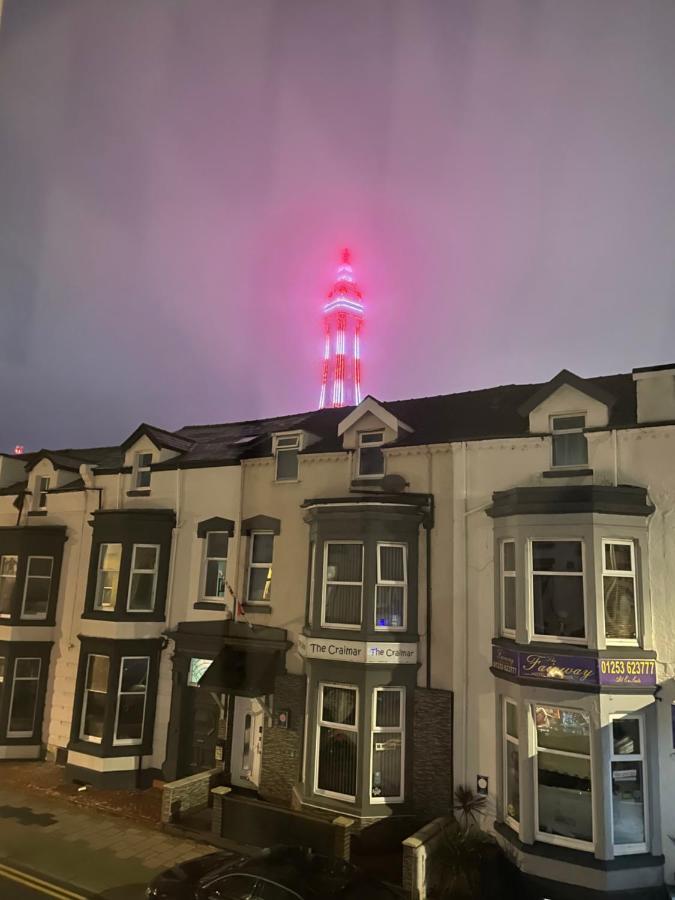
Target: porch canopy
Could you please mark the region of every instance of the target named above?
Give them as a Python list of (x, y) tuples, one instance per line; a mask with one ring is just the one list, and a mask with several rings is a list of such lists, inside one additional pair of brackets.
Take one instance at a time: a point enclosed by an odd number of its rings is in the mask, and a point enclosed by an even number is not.
[(199, 681), (199, 688), (218, 693), (233, 693), (246, 696), (257, 697), (274, 693), (275, 676), (284, 670), (282, 655), (280, 650), (242, 649), (227, 644), (221, 650)]

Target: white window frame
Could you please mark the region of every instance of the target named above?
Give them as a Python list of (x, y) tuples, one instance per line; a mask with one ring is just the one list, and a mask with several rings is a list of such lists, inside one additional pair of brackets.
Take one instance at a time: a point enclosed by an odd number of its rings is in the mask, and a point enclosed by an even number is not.
[(42, 476), (38, 475), (36, 478), (36, 484), (34, 510), (39, 511), (43, 511), (47, 509), (48, 496), (49, 486), (51, 482), (51, 478), (48, 476)]
[[(99, 546), (97, 566), (97, 574), (93, 600), (93, 611), (102, 612), (109, 614), (114, 614), (117, 604), (119, 588), (119, 579), (122, 567), (123, 544), (118, 541), (103, 541)], [(118, 580), (113, 601), (111, 606), (96, 605), (99, 593), (99, 585), (102, 573), (115, 570), (105, 570), (101, 568), (103, 552), (103, 548), (116, 545), (120, 547), (120, 557), (119, 567), (117, 571)]]
[[(127, 596), (126, 610), (128, 613), (146, 615), (154, 613), (156, 608), (156, 596), (159, 564), (160, 558), (160, 545), (140, 543), (134, 543), (132, 549), (132, 557), (129, 574), (129, 580)], [(135, 573), (144, 574), (153, 574), (152, 599), (152, 607), (149, 609), (133, 609), (130, 607), (133, 582), (133, 577)], [(155, 549), (155, 565), (153, 569), (139, 569), (135, 567), (136, 555), (137, 548), (146, 549)]]
[[(363, 611), (364, 565), (364, 541), (342, 540), (329, 540), (324, 542), (322, 584), (321, 623), (322, 627), (353, 631), (360, 631), (363, 624)], [(326, 621), (326, 608), (327, 588), (328, 548), (333, 545), (357, 545), (361, 547), (361, 582), (330, 581), (330, 585), (355, 586), (360, 586), (359, 624), (334, 624)]]
[[(500, 631), (501, 635), (513, 639), (516, 637), (516, 627), (511, 629), (506, 626), (505, 587), (505, 579), (509, 578), (513, 579), (515, 586), (515, 607), (514, 612), (516, 619), (516, 626), (518, 617), (517, 610), (517, 565), (516, 556), (517, 544), (515, 539), (509, 537), (501, 540), (499, 546), (499, 552), (500, 602)], [(512, 544), (514, 552), (514, 569), (507, 571), (505, 565), (505, 544)]]
[[(150, 657), (146, 656), (122, 656), (119, 663), (119, 671), (117, 683), (116, 700), (116, 708), (113, 735), (112, 746), (137, 746), (142, 744), (144, 739), (148, 692), (150, 683), (151, 661)], [(121, 698), (123, 694), (136, 695), (141, 692), (121, 692), (122, 683), (123, 669), (125, 660), (135, 660), (133, 659), (145, 660), (147, 663), (147, 673), (143, 704), (143, 715), (140, 739), (117, 739), (117, 732), (119, 720), (120, 704)]]
[[(30, 738), (34, 735), (40, 688), (40, 680), (42, 672), (42, 659), (39, 657), (16, 657), (14, 663), (12, 685), (8, 710), (7, 726), (7, 730), (6, 734), (8, 738)], [(33, 713), (33, 728), (29, 731), (11, 731), (10, 728), (11, 723), (16, 681), (33, 681), (37, 682), (35, 705)], [(37, 677), (18, 677), (17, 674), (18, 663), (27, 660), (38, 661), (38, 673)]]
[[(28, 557), (27, 562), (25, 579), (21, 611), (21, 619), (41, 621), (47, 618), (49, 611), (49, 607), (50, 597), (47, 598), (47, 608), (44, 614), (36, 615), (26, 614), (25, 610), (26, 598), (28, 591), (28, 587), (29, 579), (47, 580), (49, 583), (49, 594), (51, 591), (51, 583), (53, 575), (54, 563), (54, 558), (50, 556), (35, 555)], [(31, 561), (34, 559), (49, 559), (51, 563), (50, 572), (49, 576), (43, 575), (29, 575)]]
[[(1, 574), (1, 565), (4, 558), (12, 558), (16, 560), (16, 570), (17, 574), (13, 575), (14, 576), (0, 574), (0, 580), (1, 579), (13, 579), (16, 591), (16, 585), (18, 573), (18, 558), (19, 560), (18, 554), (4, 554), (0, 556), (0, 572)], [(12, 610), (10, 607), (10, 611), (6, 613), (0, 613), (0, 619), (7, 619), (12, 617)]]
[(226, 602), (227, 588), (227, 580), (225, 576), (225, 589), (222, 597), (207, 595), (206, 591), (208, 567), (209, 561), (216, 561), (224, 563), (224, 571), (226, 577), (227, 569), (227, 561), (228, 557), (212, 556), (209, 555), (209, 538), (211, 534), (225, 535), (227, 539), (227, 549), (229, 554), (229, 532), (214, 530), (206, 533), (204, 539), (204, 544), (200, 595), (205, 601), (224, 603)]
[[(551, 467), (557, 470), (576, 469), (588, 467), (588, 444), (586, 439), (586, 461), (567, 465), (556, 464), (554, 460), (554, 442), (555, 436), (569, 434), (585, 434), (587, 415), (587, 411), (575, 412), (557, 413), (550, 416), (551, 448)], [(557, 429), (554, 426), (555, 421), (559, 419), (571, 418), (578, 417), (583, 418), (584, 424), (581, 428)]]
[[(535, 837), (543, 842), (593, 853), (597, 834), (596, 807), (593, 782), (594, 734), (591, 714), (584, 709), (565, 706), (539, 700), (530, 702), (530, 726), (533, 732), (532, 740), (533, 754), (532, 758), (534, 790), (534, 817)], [(591, 816), (592, 838), (590, 842), (572, 838), (541, 832), (539, 828), (539, 794), (538, 761), (539, 748), (536, 721), (536, 706), (542, 706), (556, 708), (563, 711), (586, 715), (589, 725), (589, 755), (541, 747), (541, 752), (562, 756), (581, 759), (588, 759), (591, 784)]]
[[(639, 646), (641, 639), (639, 596), (636, 565), (635, 541), (630, 539), (603, 538), (601, 548), (602, 559), (601, 584), (602, 620), (605, 639), (608, 646)], [(607, 629), (605, 617), (605, 577), (615, 577), (632, 578), (633, 582), (634, 610), (635, 620), (636, 638), (632, 639), (618, 638), (609, 638), (606, 633)], [(605, 548), (609, 545), (630, 546), (631, 570), (610, 570), (605, 568)]]
[[(374, 804), (403, 803), (405, 799), (405, 761), (406, 739), (405, 714), (406, 708), (406, 686), (388, 686), (374, 687), (372, 695), (372, 710), (370, 747), (369, 803)], [(372, 795), (374, 748), (374, 735), (380, 733), (397, 733), (401, 735), (401, 758), (400, 781), (401, 789), (399, 795), (375, 797)], [(377, 704), (378, 693), (399, 692), (399, 726), (377, 726), (376, 722)]]
[[(134, 489), (139, 490), (150, 490), (151, 484), (153, 458), (154, 454), (151, 450), (142, 450), (136, 452), (134, 456), (133, 473), (133, 477)], [(147, 486), (140, 483), (142, 475), (147, 472), (149, 476)], [(141, 465), (141, 458), (145, 456), (150, 456), (150, 463)]]
[[(299, 481), (299, 454), (303, 447), (303, 436), (302, 432), (288, 432), (284, 433), (275, 434), (273, 440), (274, 446), (273, 450), (275, 459), (275, 482), (282, 483), (293, 483)], [(296, 454), (297, 471), (295, 478), (279, 478), (278, 465), (280, 453), (288, 452), (293, 450)]]
[[(270, 598), (267, 600), (250, 600), (251, 575), (253, 568), (272, 568), (272, 578), (274, 574), (274, 545), (276, 536), (274, 532), (269, 530), (255, 530), (250, 532), (249, 538), (248, 559), (248, 565), (246, 581), (245, 605), (253, 607), (270, 608), (272, 600), (272, 595), (271, 578), (270, 581)], [(272, 534), (272, 560), (268, 563), (253, 563), (253, 555), (255, 536), (265, 534)]]
[[(520, 823), (508, 814), (508, 763), (507, 744), (513, 744), (517, 749), (520, 769), (521, 748), (520, 733), (519, 704), (510, 697), (503, 697), (502, 720), (502, 753), (503, 757), (502, 764), (502, 800), (504, 821), (516, 834), (520, 835)], [(510, 704), (515, 710), (518, 727), (518, 738), (508, 734), (508, 719), (507, 710)], [(520, 776), (518, 780), (520, 786)], [(522, 808), (520, 814), (522, 818)]]
[[(371, 474), (361, 474), (361, 449), (367, 449), (382, 448), (385, 442), (385, 429), (383, 428), (358, 432), (357, 448), (356, 474), (358, 479), (371, 479), (382, 478), (386, 472), (386, 460), (383, 452), (382, 459), (382, 472)], [(374, 435), (381, 435), (380, 441), (365, 441), (363, 439)]]
[[(586, 573), (586, 553), (585, 540), (580, 537), (573, 537), (537, 536), (528, 539), (528, 617), (529, 631), (533, 640), (542, 642), (572, 644), (587, 646), (589, 637), (589, 619), (587, 582)], [(534, 599), (534, 575), (552, 575), (556, 577), (570, 577), (581, 578), (582, 582), (585, 638), (578, 638), (562, 636), (538, 634), (535, 630)], [(533, 571), (533, 546), (534, 542), (555, 543), (581, 543), (581, 564), (582, 568), (580, 572), (565, 572)]]
[[(103, 740), (103, 736), (99, 737), (85, 734), (84, 731), (87, 706), (87, 698), (90, 691), (94, 693), (104, 693), (100, 691), (93, 691), (87, 687), (89, 669), (92, 657), (99, 657), (108, 660), (108, 678), (106, 684), (105, 696), (109, 697), (110, 671), (112, 664), (112, 660), (110, 656), (102, 653), (88, 653), (84, 676), (82, 695), (82, 704), (80, 720), (79, 739), (85, 741), (92, 743), (101, 744)], [(103, 728), (105, 729), (105, 719), (106, 713), (104, 712)]]
[[(640, 762), (642, 766), (643, 816), (645, 835), (645, 842), (637, 844), (614, 844), (614, 811), (613, 806), (614, 800), (613, 793), (611, 799), (611, 824), (612, 842), (615, 856), (648, 852), (650, 839), (649, 828), (649, 809), (648, 776), (647, 778), (648, 763), (645, 745), (645, 722), (644, 715), (638, 712), (620, 713), (610, 715), (609, 721), (611, 736), (611, 749), (609, 763), (609, 776), (610, 792), (612, 788), (612, 762)], [(622, 719), (634, 719), (638, 721), (640, 748), (641, 752), (637, 754), (615, 754), (613, 740), (613, 722)]]
[[(373, 614), (374, 620), (374, 630), (383, 632), (398, 631), (402, 632), (407, 629), (408, 585), (408, 571), (407, 566), (408, 544), (403, 542), (377, 542), (376, 547), (377, 573), (377, 580), (375, 588), (375, 593)], [(377, 623), (377, 606), (378, 587), (403, 587), (403, 599), (402, 622), (401, 626), (379, 626)], [(386, 580), (382, 578), (380, 548), (389, 547), (402, 548), (403, 552), (403, 582)]]
[[(356, 795), (349, 795), (318, 788), (319, 770), (320, 736), (321, 728), (325, 727), (335, 730), (342, 730), (356, 734), (356, 782), (358, 794), (359, 748), (359, 725), (360, 703), (360, 691), (358, 686), (353, 684), (330, 682), (319, 682), (317, 696), (318, 702), (315, 744), (314, 781), (314, 791), (317, 795), (329, 797), (351, 803), (356, 802)], [(326, 721), (322, 719), (324, 688), (329, 687), (352, 691), (356, 695), (355, 710), (355, 725), (350, 725)]]

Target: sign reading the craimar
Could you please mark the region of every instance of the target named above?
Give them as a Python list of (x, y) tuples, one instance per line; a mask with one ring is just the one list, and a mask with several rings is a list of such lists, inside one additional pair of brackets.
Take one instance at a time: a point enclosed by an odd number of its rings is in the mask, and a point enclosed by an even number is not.
[(598, 659), (594, 657), (521, 651), (493, 644), (492, 653), (492, 670), (510, 675), (543, 681), (559, 681), (578, 684), (651, 686), (656, 684), (656, 662), (652, 659), (629, 659), (607, 658)]
[(366, 642), (326, 639), (301, 635), (298, 639), (298, 650), (303, 657), (311, 659), (330, 659), (338, 661), (346, 661), (370, 664), (386, 664), (417, 663), (417, 644), (413, 643), (384, 642)]

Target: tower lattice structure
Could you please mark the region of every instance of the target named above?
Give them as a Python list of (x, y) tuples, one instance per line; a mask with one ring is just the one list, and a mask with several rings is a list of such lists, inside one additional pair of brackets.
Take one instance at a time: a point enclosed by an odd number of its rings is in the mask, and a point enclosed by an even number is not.
[(351, 252), (344, 248), (334, 285), (328, 294), (324, 309), (325, 340), (319, 408), (351, 406), (361, 403), (361, 375), (360, 344), (364, 313), (362, 294), (354, 278), (351, 262)]

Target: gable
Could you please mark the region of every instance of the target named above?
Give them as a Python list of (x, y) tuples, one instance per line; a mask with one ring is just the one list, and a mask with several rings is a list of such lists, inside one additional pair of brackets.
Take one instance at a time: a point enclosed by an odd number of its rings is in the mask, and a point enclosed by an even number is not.
[(585, 414), (587, 428), (606, 427), (609, 421), (609, 406), (598, 399), (592, 397), (586, 392), (567, 384), (562, 384), (534, 408), (529, 414), (529, 432), (534, 433), (549, 433), (551, 429), (551, 416)]

